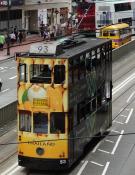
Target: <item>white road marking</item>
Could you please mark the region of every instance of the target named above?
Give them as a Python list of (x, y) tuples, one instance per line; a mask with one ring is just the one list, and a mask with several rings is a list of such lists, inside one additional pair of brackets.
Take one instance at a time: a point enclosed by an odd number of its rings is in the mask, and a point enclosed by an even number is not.
[(12, 68), (8, 68), (11, 69), (16, 69), (16, 67), (10, 67)]
[(4, 68), (5, 67), (0, 67), (0, 70), (3, 70)]
[(120, 133), (120, 132), (115, 130), (111, 130), (111, 132)]
[(121, 83), (113, 89), (112, 94), (113, 95), (116, 93), (127, 84), (135, 78), (135, 73), (132, 74), (126, 79)]
[(81, 175), (83, 171), (88, 163), (88, 161), (85, 161), (81, 168), (79, 170), (77, 174), (77, 175)]
[(0, 92), (5, 92), (9, 90), (10, 89), (6, 89)]
[(125, 124), (116, 120), (112, 121), (119, 124)]
[(8, 174), (6, 175), (12, 175), (17, 171), (23, 167), (18, 166), (14, 169)]
[(105, 175), (109, 166), (110, 162), (107, 162), (104, 169), (102, 173), (102, 175)]
[(14, 76), (8, 79), (13, 79), (17, 77), (17, 76), (18, 75)]
[(121, 116), (126, 118), (127, 116), (122, 114), (119, 116)]
[(0, 71), (2, 72), (6, 72), (8, 70), (2, 70), (4, 71)]
[(117, 148), (120, 141), (122, 137), (122, 135), (124, 132), (124, 130), (122, 130), (121, 133), (121, 135), (119, 136), (117, 141), (111, 153), (112, 154), (114, 154)]
[(128, 111), (131, 109), (127, 108), (124, 110)]
[(103, 152), (109, 154), (110, 154), (110, 152), (100, 149), (98, 149), (98, 151)]
[(108, 139), (104, 140), (111, 143), (114, 143), (114, 141)]
[(18, 162), (17, 162), (10, 167), (10, 168), (5, 171), (6, 172), (1, 173), (1, 175), (9, 175), (9, 171), (10, 172), (18, 166)]
[(135, 93), (135, 91), (133, 92), (132, 93), (129, 97), (126, 102), (128, 103), (134, 95)]
[(99, 166), (105, 166), (103, 165), (93, 161), (89, 161), (92, 163)]
[(100, 141), (95, 147), (92, 151), (94, 153), (95, 153), (97, 149), (100, 145), (102, 141)]
[(126, 125), (128, 123), (133, 112), (133, 108), (131, 108), (131, 109), (128, 116), (126, 122), (125, 120)]

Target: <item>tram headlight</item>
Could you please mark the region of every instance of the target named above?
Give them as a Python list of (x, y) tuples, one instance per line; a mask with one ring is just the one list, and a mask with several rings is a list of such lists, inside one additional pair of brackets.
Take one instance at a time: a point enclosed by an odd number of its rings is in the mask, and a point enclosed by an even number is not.
[(42, 155), (44, 154), (44, 149), (39, 147), (36, 149), (36, 153), (41, 156)]

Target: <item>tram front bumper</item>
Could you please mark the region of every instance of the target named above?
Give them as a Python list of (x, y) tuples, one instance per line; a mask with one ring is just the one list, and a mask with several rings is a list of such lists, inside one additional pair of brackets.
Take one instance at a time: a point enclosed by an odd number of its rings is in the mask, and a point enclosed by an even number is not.
[(31, 169), (44, 170), (52, 170), (50, 171), (57, 170), (61, 170), (68, 169), (70, 167), (68, 159), (50, 159), (36, 158), (28, 157), (20, 156), (19, 154), (18, 159), (18, 165), (21, 166)]

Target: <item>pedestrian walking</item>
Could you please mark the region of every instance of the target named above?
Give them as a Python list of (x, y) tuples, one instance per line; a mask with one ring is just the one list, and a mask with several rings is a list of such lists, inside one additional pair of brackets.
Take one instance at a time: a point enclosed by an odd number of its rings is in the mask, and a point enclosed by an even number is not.
[(18, 30), (16, 25), (14, 28), (14, 32), (16, 39), (16, 43), (18, 40)]
[(20, 31), (18, 35), (19, 41), (21, 43), (22, 43), (23, 37), (23, 35), (21, 31)]
[(3, 50), (3, 47), (5, 43), (5, 36), (1, 34), (0, 37), (0, 50)]

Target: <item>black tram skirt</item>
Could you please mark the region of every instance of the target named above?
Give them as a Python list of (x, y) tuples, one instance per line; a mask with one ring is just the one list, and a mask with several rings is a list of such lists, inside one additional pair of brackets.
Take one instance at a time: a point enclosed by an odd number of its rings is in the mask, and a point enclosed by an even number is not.
[(61, 170), (68, 169), (70, 167), (68, 159), (47, 159), (35, 158), (20, 156), (19, 154), (18, 158), (18, 162), (19, 166), (22, 166), (30, 169), (45, 170), (52, 170), (50, 171), (57, 170)]

